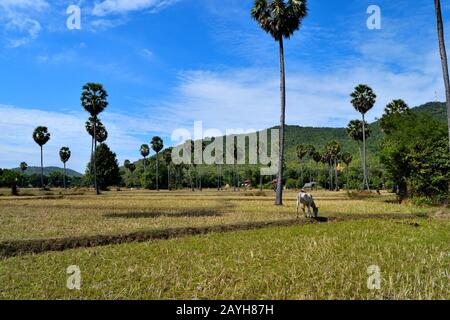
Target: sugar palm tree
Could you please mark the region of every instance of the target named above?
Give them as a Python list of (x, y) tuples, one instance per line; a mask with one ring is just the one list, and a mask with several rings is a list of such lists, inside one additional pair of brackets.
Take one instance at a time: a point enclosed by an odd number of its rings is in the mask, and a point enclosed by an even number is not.
[[(93, 126), (93, 137), (97, 137), (97, 123), (98, 115), (106, 109), (108, 105), (107, 99), (108, 95), (102, 84), (92, 83), (88, 83), (83, 86), (82, 91), (81, 100), (81, 104), (85, 110), (89, 113), (92, 118)], [(100, 193), (99, 188), (97, 181), (96, 158), (96, 154), (97, 153), (93, 152), (92, 163), (93, 163), (94, 179), (94, 186), (96, 190), (97, 195), (101, 194)], [(94, 138), (94, 150), (96, 150), (97, 144), (97, 140), (98, 139)]]
[[(28, 164), (25, 162), (21, 162), (19, 168), (20, 166), (20, 169), (22, 173), (23, 176), (25, 173), (25, 172), (28, 168)], [(24, 185), (24, 179), (22, 175), (22, 183), (21, 184), (23, 189)]]
[(149, 156), (150, 152), (150, 149), (148, 145), (147, 144), (143, 144), (140, 148), (140, 153), (143, 158), (144, 172), (146, 171), (146, 165), (147, 159), (145, 159)]
[(63, 163), (64, 167), (64, 171), (63, 182), (64, 189), (66, 189), (66, 179), (67, 173), (66, 168), (66, 164), (70, 158), (71, 156), (71, 152), (69, 148), (67, 147), (62, 147), (59, 152), (60, 158), (60, 159)]
[(351, 102), (356, 111), (358, 111), (362, 116), (363, 142), (363, 164), (364, 174), (363, 187), (368, 189), (370, 189), (368, 180), (367, 167), (366, 145), (365, 124), (365, 117), (366, 113), (372, 109), (376, 101), (376, 95), (371, 88), (366, 85), (361, 84), (357, 86), (351, 96), (352, 99)]
[(361, 144), (364, 140), (364, 136), (366, 139), (370, 137), (371, 133), (371, 128), (367, 122), (366, 121), (364, 126), (365, 130), (363, 132), (363, 122), (360, 120), (354, 120), (350, 121), (346, 129), (348, 136), (353, 140), (357, 142), (360, 157), (363, 171), (363, 176), (364, 174), (363, 156), (361, 148)]
[(307, 155), (309, 158), (309, 181), (311, 184), (312, 180), (312, 164), (313, 156), (316, 151), (315, 147), (312, 145), (307, 145), (307, 149), (308, 151)]
[(299, 160), (301, 172), (301, 183), (303, 186), (304, 181), (303, 170), (303, 161), (306, 156), (308, 153), (308, 147), (304, 145), (298, 145), (296, 149), (296, 151), (297, 159)]
[[(331, 168), (334, 169), (335, 181), (335, 191), (339, 191), (338, 176), (337, 170), (338, 160), (340, 155), (341, 147), (338, 141), (334, 140), (329, 142), (326, 146), (326, 148)], [(331, 173), (331, 178), (332, 176), (332, 171)]]
[(129, 170), (131, 174), (135, 171), (136, 167), (134, 163), (130, 163), (132, 162), (129, 160), (125, 160), (124, 163), (124, 167)]
[(345, 163), (346, 167), (346, 173), (347, 183), (346, 186), (348, 191), (349, 189), (349, 166), (353, 160), (353, 155), (348, 152), (344, 152), (341, 157), (343, 162)]
[(41, 160), (41, 188), (45, 187), (44, 186), (43, 173), (43, 146), (49, 141), (51, 136), (49, 132), (47, 127), (39, 126), (34, 130), (33, 134), (33, 138), (36, 143), (40, 146)]
[(168, 186), (168, 190), (171, 191), (170, 180), (170, 169), (172, 162), (172, 154), (173, 148), (168, 148), (163, 152), (163, 156), (167, 169), (167, 176)]
[(283, 173), (285, 134), (285, 120), (286, 96), (284, 50), (284, 46), (283, 42), (284, 38), (288, 39), (300, 28), (302, 21), (307, 16), (307, 7), (306, 0), (255, 0), (254, 6), (251, 12), (252, 16), (259, 24), (264, 31), (270, 34), (279, 45), (280, 65), (280, 91), (281, 105), (280, 128), (280, 146), (278, 164), (278, 175), (276, 197), (275, 205), (283, 205)]
[(158, 192), (159, 190), (159, 152), (164, 148), (164, 144), (162, 139), (160, 137), (156, 136), (152, 138), (151, 145), (153, 150), (156, 154), (156, 188)]
[[(448, 124), (449, 144), (450, 148), (450, 85), (447, 54), (445, 43), (444, 27), (443, 23), (441, 5), (440, 0), (435, 0), (435, 5), (437, 25), (438, 35), (438, 39), (443, 73), (445, 90), (446, 98), (447, 112)], [(449, 187), (450, 189), (450, 182)]]
[(389, 120), (393, 115), (397, 115), (406, 113), (410, 111), (410, 109), (408, 105), (403, 100), (399, 99), (395, 100), (393, 100), (393, 101), (386, 105), (384, 112), (385, 110), (385, 112), (380, 120), (380, 126), (382, 131), (386, 133), (389, 133), (391, 129), (391, 124)]
[(320, 163), (322, 158), (322, 154), (320, 152), (316, 151), (315, 151), (312, 157), (314, 161), (315, 163), (316, 161), (316, 182), (318, 181), (319, 177), (319, 163)]

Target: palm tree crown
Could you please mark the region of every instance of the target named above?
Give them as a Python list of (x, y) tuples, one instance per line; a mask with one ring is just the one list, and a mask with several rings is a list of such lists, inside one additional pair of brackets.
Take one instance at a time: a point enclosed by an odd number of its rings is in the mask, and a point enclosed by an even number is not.
[(71, 152), (69, 148), (67, 147), (62, 147), (59, 152), (60, 158), (63, 163), (65, 163), (69, 160), (71, 156)]
[(400, 99), (396, 99), (398, 100), (394, 100), (388, 104), (385, 108), (385, 115), (390, 116), (388, 115), (396, 114), (400, 114), (406, 112), (410, 110), (409, 107), (404, 100)]
[(286, 1), (282, 0), (255, 0), (254, 6), (251, 12), (253, 18), (258, 22), (262, 29), (268, 33), (277, 41), (281, 40), (281, 37), (290, 38), (294, 32), (300, 28), (302, 20), (307, 14), (307, 0), (290, 0)]
[(33, 138), (36, 143), (40, 146), (42, 147), (44, 145), (49, 141), (51, 136), (49, 132), (47, 127), (40, 126), (36, 128), (33, 133)]
[(147, 144), (143, 144), (140, 148), (140, 153), (144, 158), (148, 157), (150, 153), (150, 149), (148, 145)]
[(25, 162), (21, 162), (20, 165), (20, 169), (23, 173), (24, 172), (28, 169), (28, 164)]
[(101, 113), (108, 105), (107, 99), (108, 95), (102, 84), (92, 83), (88, 83), (83, 86), (83, 89), (81, 99), (81, 103), (84, 109), (88, 112), (94, 117)]
[(155, 138), (154, 136), (151, 142), (152, 150), (153, 148), (154, 152), (159, 153), (164, 147), (163, 141), (160, 137), (156, 136)]
[(356, 110), (364, 116), (370, 109), (372, 109), (376, 101), (376, 95), (371, 88), (363, 84), (359, 84), (351, 95), (351, 102), (355, 109)]
[[(353, 140), (358, 142), (362, 142), (363, 140), (363, 122), (360, 120), (351, 120), (346, 129), (348, 136)], [(371, 128), (367, 122), (365, 124), (365, 135), (366, 139), (370, 137), (371, 133)]]

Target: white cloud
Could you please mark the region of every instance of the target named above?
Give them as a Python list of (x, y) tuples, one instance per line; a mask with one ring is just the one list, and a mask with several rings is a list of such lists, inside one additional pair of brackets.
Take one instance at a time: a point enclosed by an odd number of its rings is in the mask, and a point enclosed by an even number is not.
[(96, 3), (93, 9), (92, 14), (96, 16), (105, 16), (109, 14), (120, 14), (138, 10), (149, 9), (153, 11), (157, 10), (172, 4), (180, 0), (105, 0), (99, 3)]
[(45, 0), (2, 0), (0, 3), (0, 21), (4, 26), (7, 35), (6, 42), (6, 46), (12, 48), (16, 48), (27, 44), (38, 36), (42, 29), (40, 22), (35, 17), (39, 15), (42, 12), (50, 8), (50, 5)]
[(41, 30), (41, 24), (36, 20), (31, 19), (27, 18), (15, 18), (7, 23), (6, 28), (10, 31), (17, 32), (23, 36), (11, 39), (8, 39), (8, 46), (12, 48), (16, 48), (24, 45), (28, 43), (37, 37)]
[(6, 10), (15, 10), (19, 9), (34, 10), (40, 11), (48, 8), (49, 6), (48, 2), (44, 0), (2, 0), (0, 3), (0, 7), (2, 7)]
[[(90, 138), (85, 130), (86, 113), (80, 112), (72, 113), (43, 111), (36, 109), (30, 109), (0, 104), (0, 125), (3, 133), (0, 137), (0, 168), (6, 168), (17, 167), (21, 161), (25, 161), (31, 166), (39, 165), (40, 150), (37, 144), (32, 140), (32, 132), (38, 125), (47, 126), (51, 135), (51, 139), (44, 147), (44, 166), (61, 166), (58, 151), (63, 146), (68, 146), (72, 151), (72, 157), (68, 164), (70, 168), (83, 172), (89, 159), (90, 153)], [(106, 112), (100, 116), (107, 129), (109, 134), (107, 143), (118, 156), (120, 164), (127, 158), (137, 160), (139, 156), (139, 146), (143, 143), (150, 141), (153, 133), (149, 131), (151, 121), (110, 112)], [(146, 135), (141, 139), (136, 135)]]
[[(320, 127), (325, 126), (344, 127), (350, 119), (360, 118), (350, 103), (350, 94), (358, 83), (366, 83), (372, 87), (378, 95), (377, 104), (368, 115), (370, 121), (382, 115), (385, 105), (393, 99), (401, 98), (407, 101), (412, 107), (434, 100), (436, 91), (442, 93), (442, 85), (438, 54), (434, 52), (423, 58), (427, 66), (423, 72), (409, 71), (396, 73), (387, 68), (374, 64), (365, 64), (355, 65), (351, 68), (342, 67), (325, 73), (304, 71), (288, 64), (287, 74), (287, 123), (294, 125)], [(278, 70), (274, 68), (253, 68), (251, 69), (231, 69), (217, 72), (205, 71), (194, 71), (181, 73), (179, 86), (173, 91), (172, 98), (151, 107), (156, 116), (165, 115), (167, 119), (162, 119), (170, 130), (180, 126), (191, 129), (194, 121), (203, 121), (205, 127), (220, 129), (223, 133), (227, 129), (246, 129), (254, 128), (261, 129), (279, 124), (279, 83)]]

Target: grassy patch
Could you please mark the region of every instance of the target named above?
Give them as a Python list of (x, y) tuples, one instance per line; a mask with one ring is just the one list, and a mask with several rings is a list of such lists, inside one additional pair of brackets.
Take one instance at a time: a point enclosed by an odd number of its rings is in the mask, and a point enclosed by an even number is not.
[[(418, 223), (419, 227), (408, 224), (400, 224), (390, 220), (364, 220), (335, 223), (277, 228), (219, 234), (214, 234), (162, 241), (119, 245), (11, 258), (0, 260), (0, 297), (5, 299), (16, 298), (51, 299), (228, 299), (450, 299), (449, 277), (450, 257), (448, 238), (450, 224), (448, 220), (425, 219), (417, 220), (411, 219), (410, 223)], [(83, 279), (81, 291), (71, 291), (66, 288), (66, 268), (71, 265), (79, 265)], [(382, 278), (381, 289), (372, 291), (367, 288), (367, 268), (371, 265), (380, 265)]]
[[(118, 191), (106, 192), (99, 197), (89, 194), (83, 195), (73, 194), (69, 191), (63, 194), (47, 195), (37, 193), (29, 197), (4, 197), (0, 199), (0, 240), (53, 239), (72, 237), (104, 236), (174, 228), (205, 227), (246, 223), (286, 221), (296, 217), (295, 200), (295, 192), (286, 192), (285, 207), (273, 207), (274, 195), (271, 191), (264, 194), (244, 192), (223, 192), (207, 191), (194, 193), (189, 191), (171, 192), (127, 191)], [(417, 207), (411, 204), (398, 205), (384, 202), (390, 195), (376, 195), (367, 199), (350, 199), (345, 192), (314, 192), (321, 216), (336, 217), (347, 215), (362, 215), (429, 214), (431, 209), (424, 207)]]

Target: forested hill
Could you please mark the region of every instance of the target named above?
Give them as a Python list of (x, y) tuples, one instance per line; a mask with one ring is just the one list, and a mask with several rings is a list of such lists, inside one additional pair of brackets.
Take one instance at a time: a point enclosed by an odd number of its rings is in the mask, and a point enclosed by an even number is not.
[[(302, 144), (310, 144), (315, 146), (319, 151), (323, 150), (326, 143), (333, 139), (339, 141), (343, 150), (350, 152), (356, 156), (358, 152), (358, 148), (355, 142), (348, 138), (345, 128), (318, 128), (294, 126), (287, 126), (286, 131), (287, 161), (296, 161), (296, 146)], [(431, 102), (411, 109), (415, 112), (428, 113), (434, 117), (443, 121), (447, 121), (447, 113), (445, 103), (435, 102)], [(378, 154), (380, 143), (382, 139), (382, 133), (379, 126), (379, 122), (377, 121), (371, 124), (372, 135), (367, 141), (368, 151), (369, 157)], [(357, 114), (355, 114), (355, 119), (358, 119)]]
[[(47, 176), (54, 172), (63, 172), (64, 168), (54, 167), (44, 167), (44, 175)], [(41, 168), (39, 167), (30, 167), (26, 170), (25, 174), (29, 176), (35, 174), (40, 174), (41, 172)], [(73, 170), (69, 169), (67, 169), (67, 176), (72, 177), (80, 177), (83, 175), (82, 174)], [(20, 171), (20, 168), (15, 168), (12, 170), (19, 171)]]

